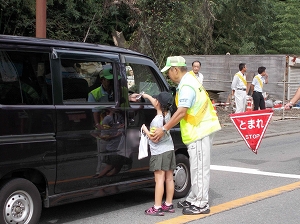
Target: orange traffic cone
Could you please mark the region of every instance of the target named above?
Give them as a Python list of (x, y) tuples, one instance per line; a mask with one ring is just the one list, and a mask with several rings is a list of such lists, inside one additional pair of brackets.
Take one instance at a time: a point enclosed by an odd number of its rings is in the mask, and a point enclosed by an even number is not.
[(252, 109), (253, 103), (251, 98), (247, 100), (247, 106), (246, 111), (252, 111)]
[(215, 113), (217, 114), (217, 110), (216, 107), (215, 102), (216, 101), (212, 100), (212, 104), (214, 108)]

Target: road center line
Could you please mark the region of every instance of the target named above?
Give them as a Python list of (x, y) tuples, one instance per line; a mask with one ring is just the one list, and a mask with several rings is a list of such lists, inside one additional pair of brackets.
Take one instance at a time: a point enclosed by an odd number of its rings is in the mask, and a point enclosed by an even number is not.
[(287, 192), (292, 191), (296, 189), (300, 189), (300, 181), (294, 183), (277, 188), (276, 188), (256, 194), (252, 195), (246, 197), (231, 201), (218, 205), (211, 207), (210, 210), (211, 210), (209, 214), (191, 215), (183, 215), (167, 220), (157, 223), (155, 224), (182, 224), (197, 220), (219, 213), (226, 211), (249, 204), (268, 198)]
[(261, 171), (257, 169), (246, 168), (234, 167), (225, 166), (211, 165), (211, 170), (223, 171), (240, 173), (253, 174), (257, 175), (261, 175), (277, 177), (291, 178), (296, 179), (300, 179), (300, 175), (290, 174), (279, 173), (267, 172)]

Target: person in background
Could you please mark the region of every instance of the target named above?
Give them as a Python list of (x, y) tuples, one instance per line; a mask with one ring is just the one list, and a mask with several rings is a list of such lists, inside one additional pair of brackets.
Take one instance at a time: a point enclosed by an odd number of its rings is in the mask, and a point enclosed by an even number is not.
[(240, 63), (239, 66), (239, 72), (235, 74), (231, 86), (232, 92), (232, 96), (234, 96), (236, 106), (236, 110), (235, 113), (238, 113), (245, 112), (246, 100), (247, 95), (246, 93), (247, 85), (246, 76), (245, 74), (247, 70), (246, 65), (245, 63)]
[(252, 96), (254, 103), (254, 109), (252, 110), (258, 110), (260, 107), (260, 110), (265, 109), (266, 109), (265, 102), (265, 100), (262, 94), (263, 90), (263, 85), (268, 83), (268, 75), (266, 72), (266, 67), (259, 67), (258, 70), (258, 75), (254, 76), (252, 83), (250, 87), (250, 88), (252, 92)]
[(179, 201), (176, 207), (183, 208), (182, 213), (185, 215), (208, 214), (210, 210), (208, 201), (209, 197), (210, 169), (210, 152), (215, 132), (221, 129), (219, 121), (207, 92), (201, 84), (197, 81), (195, 76), (189, 72), (188, 73), (185, 59), (180, 56), (167, 57), (166, 66), (160, 71), (166, 72), (170, 79), (178, 85), (175, 100), (177, 107), (176, 111), (168, 122), (161, 128), (157, 128), (150, 139), (155, 142), (158, 142), (164, 135), (168, 131), (180, 122), (180, 126), (182, 141), (187, 147), (189, 156), (191, 180), (191, 191), (185, 201)]
[[(165, 132), (162, 138), (159, 142), (155, 143), (150, 140), (149, 142), (151, 154), (150, 162), (150, 166), (149, 170), (154, 172), (155, 180), (155, 201), (154, 206), (146, 210), (144, 214), (149, 215), (160, 216), (164, 215), (164, 212), (170, 212), (174, 214), (175, 210), (172, 203), (174, 192), (174, 187), (173, 172), (176, 167), (176, 162), (173, 142), (169, 131)], [(142, 129), (150, 139), (153, 131), (157, 128), (161, 127), (170, 120), (171, 116), (170, 108), (173, 104), (174, 99), (171, 93), (165, 92), (161, 92), (161, 93), (152, 97), (147, 94), (142, 94), (142, 97), (149, 100), (155, 108), (157, 113), (150, 125), (150, 132), (144, 123), (142, 126)], [(166, 200), (163, 204), (162, 199), (164, 192), (164, 183), (166, 183)]]
[(131, 66), (126, 66), (126, 70), (127, 80), (128, 89), (130, 89), (133, 85), (134, 87), (134, 77), (133, 68), (132, 70)]
[(292, 99), (291, 99), (289, 103), (287, 103), (284, 107), (284, 109), (288, 110), (292, 108), (297, 102), (300, 98), (300, 87), (299, 87)]
[(194, 61), (192, 64), (192, 71), (189, 72), (193, 73), (194, 73), (194, 74), (197, 78), (201, 84), (202, 86), (203, 84), (203, 74), (199, 72), (201, 68), (201, 62), (199, 61)]

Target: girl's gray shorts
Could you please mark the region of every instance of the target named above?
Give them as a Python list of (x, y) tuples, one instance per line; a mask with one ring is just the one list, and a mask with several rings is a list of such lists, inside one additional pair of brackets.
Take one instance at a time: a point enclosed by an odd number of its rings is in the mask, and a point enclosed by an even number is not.
[(150, 159), (150, 163), (149, 168), (150, 171), (162, 170), (166, 171), (170, 170), (174, 170), (176, 167), (176, 163), (175, 154), (174, 150), (171, 150), (158, 155), (152, 155)]

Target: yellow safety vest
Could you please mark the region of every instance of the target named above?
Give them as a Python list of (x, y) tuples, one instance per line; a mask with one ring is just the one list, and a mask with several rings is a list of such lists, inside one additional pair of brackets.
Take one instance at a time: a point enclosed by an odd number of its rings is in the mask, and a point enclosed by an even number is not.
[(194, 89), (196, 97), (194, 104), (191, 108), (188, 109), (186, 115), (180, 122), (180, 126), (182, 139), (183, 143), (187, 145), (193, 142), (203, 138), (208, 135), (221, 129), (221, 127), (217, 116), (215, 112), (212, 104), (206, 91), (202, 85), (194, 79), (198, 79), (194, 75), (187, 73), (183, 78), (183, 82), (180, 82), (177, 91), (175, 99), (176, 104), (178, 107), (178, 94), (183, 86), (188, 86)]
[(196, 75), (193, 71), (192, 69), (189, 73), (194, 76), (201, 85), (202, 85), (198, 79)]
[(105, 96), (102, 94), (101, 87), (102, 86), (99, 87), (95, 89), (90, 92), (93, 96), (96, 102), (98, 102), (101, 98), (101, 97)]

